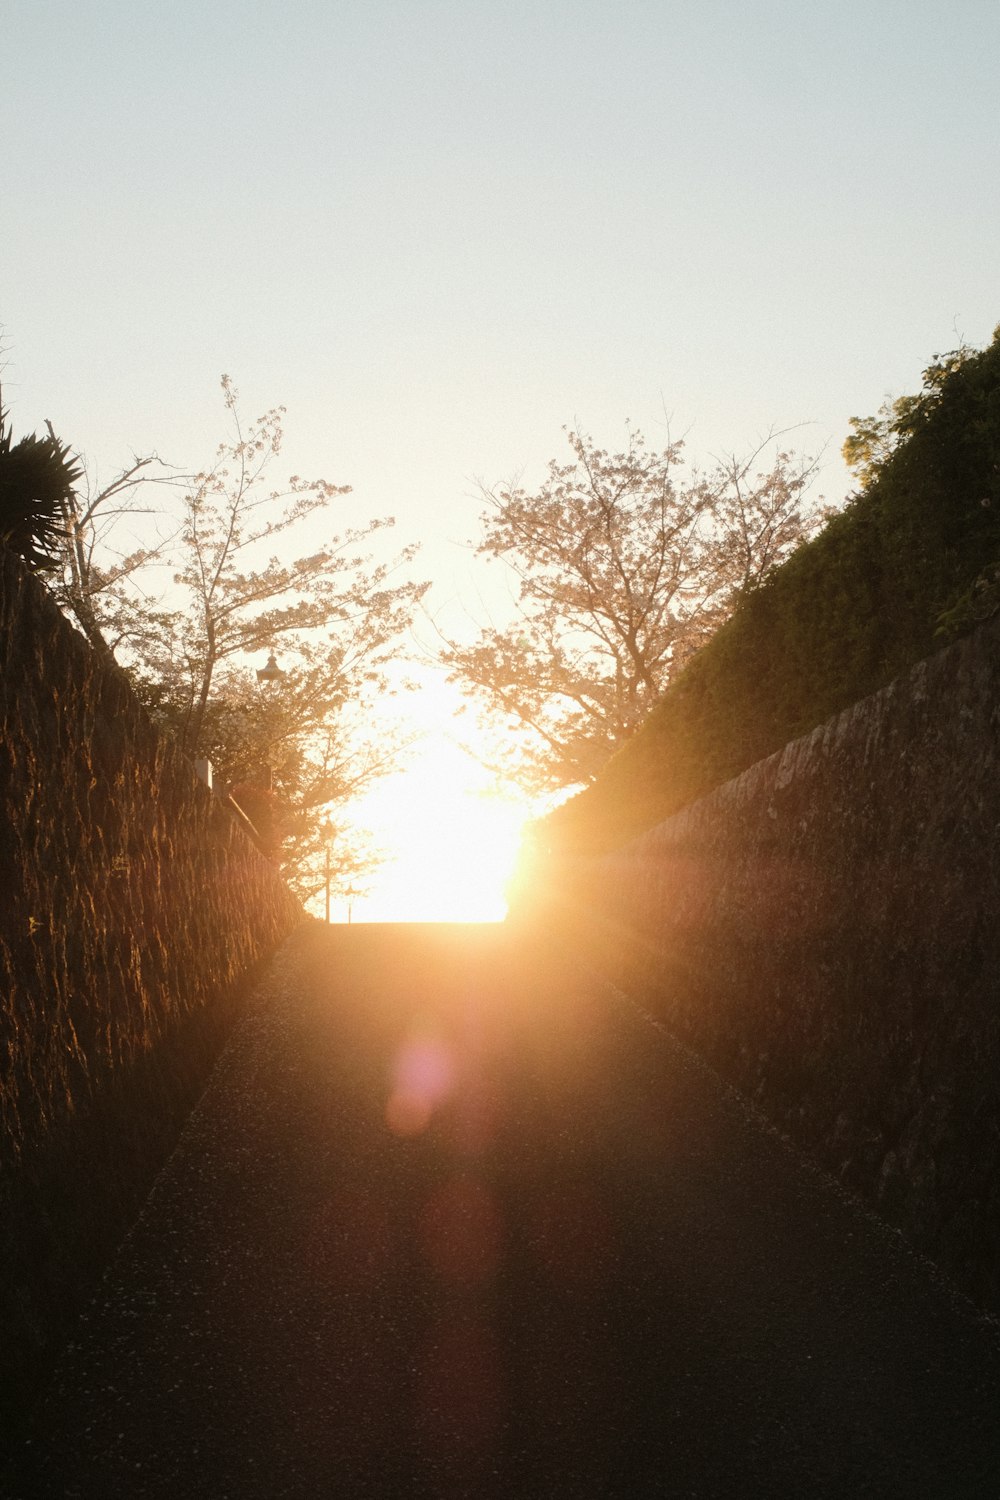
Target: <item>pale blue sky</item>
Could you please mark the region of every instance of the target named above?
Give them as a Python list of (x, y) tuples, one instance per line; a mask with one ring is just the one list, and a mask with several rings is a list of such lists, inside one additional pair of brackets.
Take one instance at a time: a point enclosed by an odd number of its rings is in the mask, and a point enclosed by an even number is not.
[(19, 429), (51, 417), (65, 437), (109, 466), (130, 446), (156, 445), (190, 463), (219, 430), (218, 374), (231, 372), (251, 409), (286, 402), (296, 467), (346, 481), (416, 536), (467, 507), (468, 476), (538, 466), (559, 450), (561, 424), (575, 418), (610, 444), (628, 416), (656, 435), (666, 407), (696, 453), (742, 445), (772, 423), (815, 422), (815, 439), (840, 446), (848, 417), (915, 383), (926, 359), (961, 336), (981, 343), (1000, 319), (1000, 7), (991, 0), (940, 4), (658, 3), (270, 3), (4, 0), (0, 91), (5, 161), (0, 246), (0, 320), (7, 333), (6, 385)]
[(289, 469), (353, 484), (359, 515), (396, 513), (400, 540), (422, 540), (443, 600), (479, 512), (472, 477), (538, 476), (574, 419), (605, 446), (618, 445), (628, 417), (654, 442), (685, 429), (692, 458), (744, 447), (770, 426), (808, 422), (799, 446), (829, 451), (820, 489), (839, 497), (847, 483), (838, 456), (849, 419), (916, 385), (929, 358), (961, 340), (983, 344), (1000, 318), (1000, 6), (993, 0), (818, 5), (777, 0), (506, 4), (449, 0), (267, 0), (238, 4), (219, 0), (0, 0), (0, 136), (5, 146), (0, 231), (0, 318), (5, 340), (4, 390), (18, 433), (48, 419), (109, 475), (134, 447), (198, 466), (224, 431), (218, 375), (232, 373), (248, 414), (285, 402)]

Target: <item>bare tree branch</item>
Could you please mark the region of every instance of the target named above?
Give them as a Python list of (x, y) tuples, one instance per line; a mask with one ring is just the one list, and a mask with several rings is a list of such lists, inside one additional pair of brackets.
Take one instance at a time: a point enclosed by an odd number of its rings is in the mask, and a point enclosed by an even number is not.
[(488, 716), (523, 731), (509, 738), (506, 766), (510, 777), (540, 791), (587, 782), (637, 728), (672, 678), (730, 612), (742, 590), (754, 586), (817, 526), (826, 513), (804, 502), (816, 461), (798, 458), (780, 446), (786, 432), (771, 433), (746, 456), (718, 459), (710, 473), (681, 476), (681, 442), (670, 442), (662, 452), (648, 451), (641, 433), (630, 430), (624, 451), (611, 455), (578, 431), (567, 430), (571, 461), (550, 463), (542, 486), (530, 493), (518, 482), (492, 488), (479, 484), (484, 506), (479, 554), (504, 562), (519, 580), (514, 621), (501, 627), (484, 625), (470, 644), (444, 638), (439, 655), (453, 680), (467, 686)]

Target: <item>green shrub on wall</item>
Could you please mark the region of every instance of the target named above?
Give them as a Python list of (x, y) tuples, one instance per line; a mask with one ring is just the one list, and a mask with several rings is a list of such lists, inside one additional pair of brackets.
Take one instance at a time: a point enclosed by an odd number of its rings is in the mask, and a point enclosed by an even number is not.
[(846, 507), (758, 588), (747, 593), (731, 619), (676, 680), (634, 739), (611, 760), (600, 779), (545, 820), (542, 842), (569, 849), (605, 850), (661, 820), (849, 705), (880, 688), (946, 641), (966, 633), (1000, 605), (1000, 329), (983, 352), (961, 350), (937, 360), (926, 370), (921, 394), (895, 402), (872, 420), (855, 420), (845, 451), (859, 471), (862, 486)]

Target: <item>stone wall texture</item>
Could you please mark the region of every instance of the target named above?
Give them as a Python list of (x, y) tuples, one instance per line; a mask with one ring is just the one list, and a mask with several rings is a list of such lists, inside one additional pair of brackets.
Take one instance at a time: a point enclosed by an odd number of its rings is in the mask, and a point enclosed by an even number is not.
[(0, 563), (0, 1287), (4, 1351), (0, 1381), (0, 1418), (18, 1411), (175, 1140), (241, 1005), (242, 983), (302, 915), (276, 872), (173, 745), (158, 737), (122, 674), (102, 664), (17, 559), (4, 551)]
[(1000, 621), (996, 620), (642, 836), (615, 855), (565, 869), (556, 884), (564, 921), (660, 1017), (785, 1133), (870, 1202), (984, 1306), (1000, 1313)]

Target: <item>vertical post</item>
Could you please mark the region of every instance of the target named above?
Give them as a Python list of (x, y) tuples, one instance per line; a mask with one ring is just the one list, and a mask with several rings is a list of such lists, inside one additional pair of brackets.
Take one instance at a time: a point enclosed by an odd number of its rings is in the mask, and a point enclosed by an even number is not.
[(324, 876), (325, 898), (325, 924), (330, 925), (330, 896), (331, 874), (331, 861), (330, 852), (335, 830), (330, 818), (326, 817), (321, 827), (321, 833), (324, 845)]
[[(256, 675), (258, 683), (273, 686), (281, 683), (287, 675), (277, 664), (274, 654), (269, 655), (265, 667), (257, 670)], [(273, 790), (273, 770), (269, 764), (262, 767), (264, 783), (264, 789), (269, 792)], [(269, 700), (265, 695), (264, 703)], [(265, 694), (268, 690), (265, 685)], [(273, 703), (273, 697), (269, 702)]]

